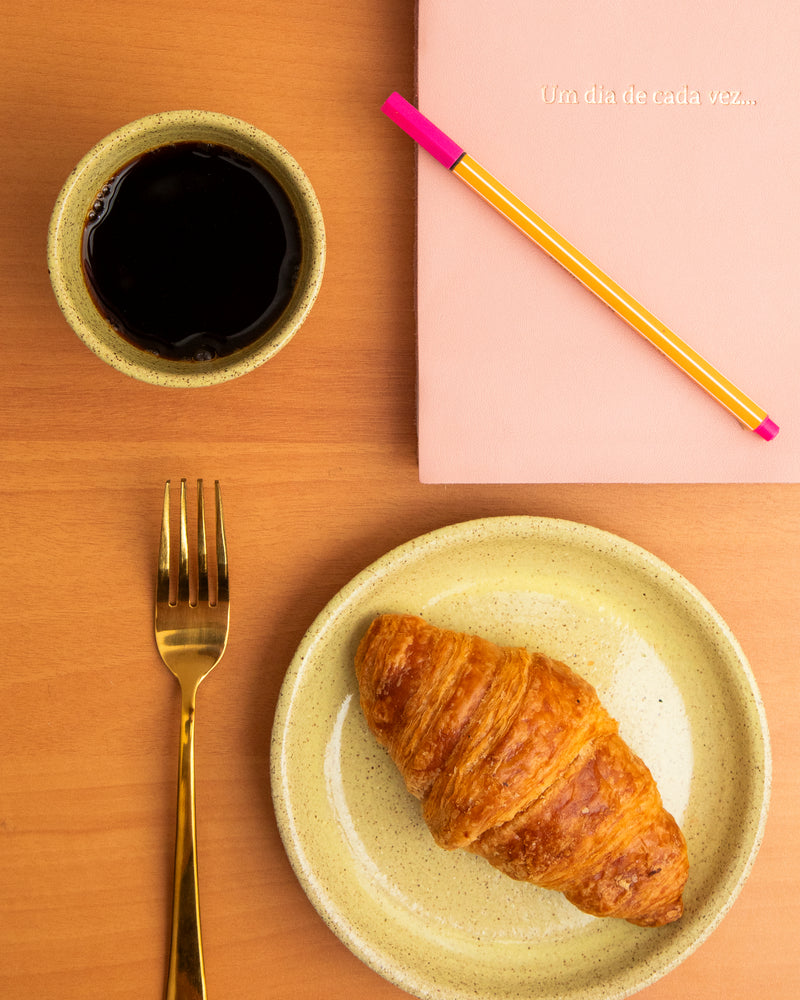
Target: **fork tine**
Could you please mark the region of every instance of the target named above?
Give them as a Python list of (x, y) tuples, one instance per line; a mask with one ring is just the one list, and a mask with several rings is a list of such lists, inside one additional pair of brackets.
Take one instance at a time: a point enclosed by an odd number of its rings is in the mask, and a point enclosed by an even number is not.
[(203, 479), (197, 479), (197, 529), (198, 551), (198, 581), (197, 600), (198, 604), (209, 602), (208, 556), (207, 552), (205, 522), (203, 487)]
[(169, 521), (170, 495), (170, 481), (168, 480), (165, 485), (161, 531), (159, 550), (156, 597), (157, 603), (168, 604), (170, 597), (170, 544)]
[(180, 493), (180, 535), (178, 576), (177, 599), (178, 603), (188, 603), (190, 596), (187, 521), (186, 486), (186, 479), (182, 479)]
[(217, 604), (228, 603), (229, 596), (228, 562), (220, 484), (218, 479), (215, 483), (216, 529), (217, 582)]

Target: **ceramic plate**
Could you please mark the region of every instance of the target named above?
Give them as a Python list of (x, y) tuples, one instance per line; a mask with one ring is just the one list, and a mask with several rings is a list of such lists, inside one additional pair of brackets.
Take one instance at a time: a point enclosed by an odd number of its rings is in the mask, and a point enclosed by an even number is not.
[[(344, 943), (369, 966), (408, 993), (430, 1000), (612, 1000), (630, 995), (668, 972), (704, 940), (731, 906), (750, 870), (766, 819), (770, 776), (769, 742), (761, 700), (743, 652), (723, 620), (690, 583), (649, 553), (613, 535), (575, 523), (544, 518), (504, 517), (468, 522), (437, 530), (395, 549), (359, 574), (330, 602), (308, 631), (289, 668), (277, 707), (272, 746), (273, 797), (282, 838), (298, 878), (318, 912)], [(571, 906), (560, 894), (510, 880), (476, 856), (438, 849), (389, 757), (372, 738), (361, 715), (353, 666), (355, 648), (372, 617), (381, 612), (412, 612), (439, 626), (474, 632), (500, 643), (525, 645), (562, 660), (593, 683), (628, 743), (651, 767), (666, 805), (679, 821), (688, 841), (691, 868), (682, 920), (663, 929), (642, 929), (619, 920), (591, 918)]]

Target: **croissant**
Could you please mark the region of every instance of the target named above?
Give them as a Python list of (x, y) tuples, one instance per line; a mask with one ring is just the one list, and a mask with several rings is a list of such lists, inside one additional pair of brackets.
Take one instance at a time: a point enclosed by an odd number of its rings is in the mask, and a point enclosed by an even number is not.
[(362, 709), (369, 727), (397, 765), (410, 792), (422, 801), (423, 816), (437, 844), (446, 849), (462, 848), (481, 856), (512, 878), (563, 892), (570, 902), (589, 914), (622, 918), (640, 926), (661, 926), (681, 917), (682, 893), (688, 874), (687, 847), (680, 828), (665, 809), (651, 772), (620, 738), (617, 724), (602, 706), (594, 688), (564, 664), (521, 648), (501, 647), (480, 637), (436, 628), (415, 615), (387, 614), (376, 617), (359, 643), (355, 660)]

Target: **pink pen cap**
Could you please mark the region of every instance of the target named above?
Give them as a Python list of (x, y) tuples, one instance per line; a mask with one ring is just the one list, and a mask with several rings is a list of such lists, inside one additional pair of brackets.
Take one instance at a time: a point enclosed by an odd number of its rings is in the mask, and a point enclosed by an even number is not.
[(759, 436), (768, 441), (776, 437), (779, 431), (779, 426), (767, 416), (754, 430)]
[(394, 91), (381, 107), (384, 113), (423, 148), (450, 170), (460, 157), (464, 154), (464, 150), (424, 116), (398, 93)]

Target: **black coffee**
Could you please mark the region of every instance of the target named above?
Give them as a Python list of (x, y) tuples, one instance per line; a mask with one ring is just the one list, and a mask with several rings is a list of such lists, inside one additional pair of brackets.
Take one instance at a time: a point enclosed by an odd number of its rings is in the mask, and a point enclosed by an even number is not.
[(228, 356), (257, 339), (278, 319), (293, 295), (301, 259), (300, 229), (290, 200), (278, 182), (261, 166), (223, 145), (181, 142), (151, 150), (125, 166), (100, 192), (85, 225), (83, 237), (83, 265), (86, 282), (98, 306), (123, 337), (140, 348), (167, 358), (191, 361)]

